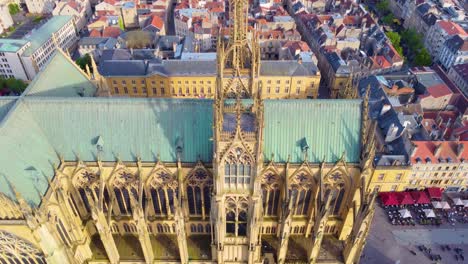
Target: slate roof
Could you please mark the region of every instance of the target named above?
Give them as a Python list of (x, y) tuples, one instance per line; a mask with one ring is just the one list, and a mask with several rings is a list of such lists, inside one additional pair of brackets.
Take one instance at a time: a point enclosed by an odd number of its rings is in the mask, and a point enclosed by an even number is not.
[[(104, 76), (139, 76), (157, 74), (165, 76), (216, 76), (217, 72), (217, 66), (216, 61), (210, 60), (152, 60), (147, 62), (142, 60), (127, 60), (115, 61), (103, 61), (100, 66), (100, 73)], [(296, 61), (261, 61), (260, 72), (261, 76), (306, 76), (315, 75), (319, 72), (317, 66), (312, 62), (304, 62), (300, 63)], [(107, 54), (102, 57), (109, 57)]]
[(300, 63), (296, 61), (261, 61), (260, 68), (260, 76), (279, 76), (283, 75), (288, 76), (308, 76), (317, 74), (318, 70), (317, 66), (312, 62), (306, 62)]

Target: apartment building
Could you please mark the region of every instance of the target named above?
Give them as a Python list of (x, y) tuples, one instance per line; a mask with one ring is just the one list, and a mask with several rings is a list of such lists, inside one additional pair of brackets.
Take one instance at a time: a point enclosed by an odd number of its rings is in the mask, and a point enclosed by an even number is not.
[(73, 21), (73, 17), (69, 16), (54, 16), (45, 23), (21, 39), (0, 39), (0, 58), (2, 66), (0, 69), (0, 74), (6, 77), (12, 77), (24, 80), (32, 80), (37, 73), (44, 68), (45, 65), (57, 48), (65, 50), (72, 48), (77, 43), (78, 39)]

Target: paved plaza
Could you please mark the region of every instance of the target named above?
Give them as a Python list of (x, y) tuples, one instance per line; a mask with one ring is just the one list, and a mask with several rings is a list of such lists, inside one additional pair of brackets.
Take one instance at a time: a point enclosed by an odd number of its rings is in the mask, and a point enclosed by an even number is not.
[[(361, 259), (361, 263), (366, 264), (374, 264), (401, 263), (399, 264), (414, 263), (420, 264), (431, 263), (468, 263), (468, 224), (457, 224), (453, 226), (446, 224), (439, 227), (418, 225), (414, 226), (395, 226), (390, 224), (387, 218), (385, 211), (377, 204), (374, 220), (372, 224), (368, 240)], [(441, 261), (432, 261), (428, 258), (428, 254), (423, 252), (418, 249), (421, 244), (430, 249), (432, 254), (436, 254), (442, 257)], [(464, 250), (466, 257), (464, 261), (454, 259), (456, 255), (460, 255), (455, 253), (454, 248), (460, 248)], [(441, 245), (449, 245), (451, 250), (442, 250)], [(411, 252), (412, 250), (416, 255)]]

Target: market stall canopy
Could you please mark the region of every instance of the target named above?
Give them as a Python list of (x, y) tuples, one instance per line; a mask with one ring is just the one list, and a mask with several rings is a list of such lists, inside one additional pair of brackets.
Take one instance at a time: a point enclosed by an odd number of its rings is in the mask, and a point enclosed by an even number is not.
[(400, 205), (410, 205), (414, 204), (414, 201), (409, 192), (402, 192), (398, 194), (398, 200)]
[(414, 200), (414, 203), (417, 204), (429, 204), (430, 202), (430, 200), (425, 192), (421, 191), (414, 191), (410, 193), (412, 194), (411, 195)]
[(442, 206), (441, 202), (437, 201), (433, 201), (432, 204), (435, 209), (441, 209), (442, 207)]
[(442, 197), (442, 192), (441, 188), (433, 187), (431, 187), (426, 189), (428, 194), (431, 199), (441, 199)]
[(435, 218), (435, 214), (433, 210), (431, 209), (424, 209), (425, 216), (428, 218)]
[(381, 193), (380, 196), (382, 203), (386, 206), (394, 205), (398, 205), (399, 204), (397, 199), (395, 193)]
[(468, 207), (468, 200), (462, 200), (464, 204), (465, 207)]
[(454, 204), (454, 205), (459, 206), (464, 206), (464, 202), (459, 198), (456, 198), (452, 199), (452, 200)]
[(399, 214), (400, 213), (402, 218), (412, 218), (412, 216), (409, 210), (407, 209), (401, 209), (403, 210), (399, 210)]
[(445, 210), (451, 209), (450, 204), (449, 206), (448, 202), (444, 201), (441, 202), (442, 209), (447, 209)]

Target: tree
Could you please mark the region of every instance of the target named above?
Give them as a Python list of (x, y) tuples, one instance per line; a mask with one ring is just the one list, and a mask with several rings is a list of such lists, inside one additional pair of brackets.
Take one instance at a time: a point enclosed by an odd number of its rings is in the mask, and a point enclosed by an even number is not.
[(134, 30), (136, 31), (131, 31), (127, 33), (126, 44), (126, 48), (140, 49), (149, 47), (151, 44), (152, 38), (150, 34), (150, 33), (144, 31), (138, 30)]
[(8, 6), (9, 12), (11, 15), (15, 15), (19, 13), (20, 12), (20, 8), (19, 8), (18, 4), (14, 3), (10, 3)]
[(415, 66), (429, 66), (432, 64), (432, 60), (430, 55), (426, 48), (422, 48), (416, 55), (414, 62)]
[(401, 46), (401, 36), (397, 33), (399, 32), (386, 32), (386, 35), (389, 39), (393, 46), (400, 56), (403, 56), (403, 50)]
[(382, 22), (385, 24), (390, 26), (391, 25), (392, 25), (395, 18), (393, 14), (391, 13), (388, 14), (382, 18)]
[(18, 79), (12, 78), (4, 79), (6, 78), (0, 78), (0, 89), (5, 89), (16, 94), (20, 94), (26, 89), (27, 85), (24, 81)]
[(83, 70), (86, 72), (86, 66), (87, 64), (89, 68), (92, 73), (93, 68), (92, 70), (91, 58), (89, 54), (87, 54), (82, 57), (81, 57), (76, 60), (76, 64)]
[(415, 52), (418, 51), (423, 48), (422, 35), (418, 34), (415, 30), (411, 29), (409, 29), (402, 32), (402, 39), (405, 44), (407, 45), (411, 52)]
[(380, 1), (376, 6), (377, 10), (382, 13), (384, 14), (390, 11), (389, 8), (389, 1), (387, 0), (382, 0), (384, 1)]

